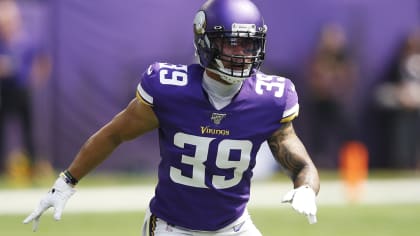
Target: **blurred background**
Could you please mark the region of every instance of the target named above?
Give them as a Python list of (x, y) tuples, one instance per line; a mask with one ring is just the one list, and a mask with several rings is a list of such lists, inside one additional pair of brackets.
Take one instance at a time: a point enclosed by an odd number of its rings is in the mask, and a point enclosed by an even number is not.
[[(420, 203), (420, 0), (254, 0), (262, 12), (268, 27), (266, 59), (262, 71), (287, 77), (296, 84), (302, 109), (294, 125), (320, 172), (322, 188), (317, 199), (319, 205), (318, 224), (308, 225), (306, 219), (278, 200), (292, 187), (291, 183), (274, 162), (266, 144), (262, 146), (255, 172), (258, 182), (253, 187), (250, 208), (255, 222), (265, 235), (278, 235), (281, 226), (281, 234), (341, 235), (378, 236), (417, 235)], [(157, 61), (184, 64), (195, 62), (193, 43), (192, 20), (203, 0), (0, 0), (0, 214), (2, 235), (33, 235), (29, 226), (20, 224), (51, 185), (59, 172), (68, 166), (86, 139), (111, 119), (134, 97), (139, 78), (148, 65)], [(122, 145), (78, 187), (78, 192), (66, 207), (65, 220), (59, 223), (47, 216), (42, 223), (42, 235), (51, 235), (138, 235), (143, 214), (153, 193), (159, 151), (156, 131)]]
[[(156, 61), (186, 64), (194, 62), (192, 19), (203, 1), (191, 0), (168, 1), (164, 0), (28, 0), (12, 1), (0, 0), (0, 40), (1, 134), (0, 155), (2, 175), (20, 176), (35, 173), (42, 175), (66, 168), (87, 138), (123, 109), (134, 96), (139, 78), (148, 65)], [(263, 14), (268, 28), (266, 60), (262, 69), (265, 73), (286, 76), (296, 84), (301, 106), (300, 116), (295, 122), (296, 129), (319, 169), (337, 170), (348, 164), (345, 158), (360, 159), (359, 165), (368, 165), (369, 169), (420, 170), (420, 2), (416, 0), (300, 0), (255, 0)], [(159, 157), (157, 133), (152, 133), (122, 145), (96, 171), (135, 173), (154, 173)]]

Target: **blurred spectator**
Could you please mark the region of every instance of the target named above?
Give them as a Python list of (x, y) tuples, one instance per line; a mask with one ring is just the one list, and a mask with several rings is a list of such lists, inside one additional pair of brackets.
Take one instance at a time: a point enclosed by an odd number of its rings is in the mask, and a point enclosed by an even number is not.
[[(43, 80), (49, 77), (50, 65), (49, 57), (45, 54), (41, 53), (39, 47), (35, 46), (33, 40), (23, 31), (21, 13), (19, 8), (16, 2), (11, 0), (1, 0), (0, 3), (0, 162), (1, 170), (4, 170), (7, 156), (9, 155), (7, 145), (10, 135), (7, 131), (7, 126), (12, 119), (19, 121), (22, 140), (23, 151), (14, 154), (12, 158), (19, 159), (19, 164), (29, 166), (26, 169), (21, 166), (15, 169), (20, 170), (20, 174), (30, 174), (29, 167), (33, 166), (36, 155), (32, 134), (31, 95), (31, 88), (39, 83)], [(18, 160), (10, 160), (15, 162)]]
[(388, 148), (392, 166), (398, 168), (407, 168), (420, 167), (420, 128), (419, 130), (420, 122), (420, 27), (410, 33), (403, 41), (391, 67), (383, 83), (377, 89), (375, 95), (377, 103), (382, 110), (383, 118), (387, 121), (382, 128), (387, 129), (387, 142), (384, 146)]
[(349, 52), (346, 35), (343, 28), (337, 24), (327, 24), (321, 29), (319, 41), (308, 67), (306, 78), (309, 93), (308, 100), (308, 114), (311, 120), (312, 128), (309, 139), (309, 147), (315, 161), (318, 165), (329, 168), (337, 166), (339, 148), (345, 141), (353, 138), (354, 127), (350, 124), (355, 121), (352, 101), (354, 84), (358, 76), (357, 72), (357, 68)]

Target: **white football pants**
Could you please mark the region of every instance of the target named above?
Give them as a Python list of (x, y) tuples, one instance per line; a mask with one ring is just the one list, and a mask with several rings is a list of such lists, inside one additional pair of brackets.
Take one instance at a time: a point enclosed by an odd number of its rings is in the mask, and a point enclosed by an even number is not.
[(149, 209), (146, 212), (143, 226), (142, 231), (142, 236), (263, 236), (253, 223), (247, 210), (243, 215), (235, 221), (227, 226), (219, 230), (215, 231), (200, 231), (192, 230), (181, 227), (170, 225), (167, 222), (152, 215)]

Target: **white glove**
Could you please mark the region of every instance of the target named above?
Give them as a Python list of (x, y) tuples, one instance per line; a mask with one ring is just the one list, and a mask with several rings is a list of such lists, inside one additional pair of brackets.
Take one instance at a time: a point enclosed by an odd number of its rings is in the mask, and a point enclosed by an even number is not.
[(313, 189), (307, 185), (306, 185), (299, 187), (288, 192), (283, 198), (282, 202), (285, 203), (291, 203), (293, 209), (300, 213), (306, 215), (310, 224), (313, 224), (317, 222), (316, 214), (317, 212), (316, 199), (316, 195)]
[(64, 181), (63, 177), (60, 176), (55, 182), (51, 190), (47, 194), (40, 202), (38, 206), (22, 223), (27, 224), (33, 221), (33, 231), (35, 232), (38, 228), (40, 218), (45, 211), (51, 207), (54, 207), (54, 214), (53, 216), (55, 220), (61, 220), (61, 215), (66, 203), (70, 197), (74, 194), (76, 190), (72, 186), (68, 184)]

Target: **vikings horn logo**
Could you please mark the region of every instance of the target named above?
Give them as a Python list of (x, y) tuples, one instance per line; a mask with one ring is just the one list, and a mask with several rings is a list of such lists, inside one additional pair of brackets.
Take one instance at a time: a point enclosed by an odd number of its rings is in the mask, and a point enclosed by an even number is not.
[(194, 29), (196, 34), (203, 34), (205, 33), (206, 23), (206, 17), (204, 11), (199, 11), (196, 15), (194, 19)]

